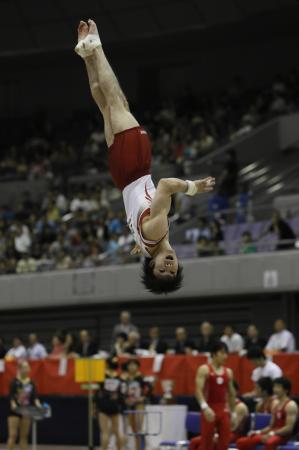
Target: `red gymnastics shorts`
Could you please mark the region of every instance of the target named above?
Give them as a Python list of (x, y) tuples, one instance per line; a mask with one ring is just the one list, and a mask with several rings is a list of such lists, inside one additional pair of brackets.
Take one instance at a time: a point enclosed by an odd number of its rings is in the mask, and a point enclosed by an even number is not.
[(147, 132), (142, 127), (138, 126), (138, 127), (131, 128), (119, 133), (115, 134), (113, 143), (109, 150), (109, 154), (108, 159), (110, 172), (115, 185), (121, 190), (134, 181), (141, 177), (151, 173), (151, 144)]

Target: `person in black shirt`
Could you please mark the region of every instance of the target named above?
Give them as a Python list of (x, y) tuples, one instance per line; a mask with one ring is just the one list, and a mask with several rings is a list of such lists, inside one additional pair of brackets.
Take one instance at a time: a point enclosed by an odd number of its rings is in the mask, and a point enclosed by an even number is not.
[(189, 340), (185, 328), (179, 326), (176, 330), (176, 341), (174, 349), (176, 354), (191, 354), (193, 349), (195, 348), (193, 341)]
[(160, 338), (160, 331), (159, 327), (155, 326), (149, 329), (149, 339), (144, 341), (142, 345), (142, 348), (150, 351), (151, 353), (162, 354), (166, 353), (168, 347), (166, 343)]
[(80, 331), (79, 337), (80, 341), (78, 346), (77, 348), (77, 352), (80, 356), (85, 357), (93, 356), (94, 355), (98, 353), (97, 345), (96, 344), (93, 340), (88, 330), (84, 329)]
[[(140, 413), (136, 412), (136, 414), (132, 413), (127, 415), (129, 424), (134, 433), (142, 432), (143, 416), (142, 412), (144, 409), (146, 403), (148, 402), (151, 391), (151, 386), (144, 379), (140, 371), (140, 362), (136, 359), (131, 358), (125, 365), (126, 372), (122, 376), (123, 383), (122, 386), (122, 391), (124, 395), (124, 402), (126, 410), (131, 411), (140, 411)], [(136, 435), (135, 440), (136, 450), (141, 450), (141, 442), (140, 435)]]
[[(295, 242), (296, 238), (295, 234), (292, 229), (287, 222), (282, 219), (279, 211), (275, 210), (272, 215), (271, 224), (268, 228), (263, 234), (262, 236), (269, 233), (275, 233), (277, 236), (278, 242), (276, 246), (276, 250), (282, 250), (293, 249)], [(288, 241), (290, 242), (283, 242)]]
[(107, 360), (105, 378), (104, 382), (100, 383), (100, 387), (95, 394), (94, 401), (97, 414), (100, 431), (101, 450), (107, 450), (111, 434), (115, 434), (117, 450), (123, 449), (124, 439), (119, 430), (119, 420), (122, 408), (121, 380), (117, 373), (117, 360), (111, 358)]
[(262, 350), (265, 348), (266, 344), (266, 339), (263, 338), (259, 336), (259, 331), (256, 326), (255, 324), (250, 324), (247, 328), (244, 348), (249, 352), (252, 348), (256, 349), (257, 348)]
[(201, 324), (200, 329), (200, 335), (199, 340), (198, 351), (201, 353), (211, 352), (216, 340), (214, 334), (213, 326), (210, 322), (206, 321)]
[(35, 385), (29, 376), (30, 372), (30, 367), (27, 361), (24, 361), (19, 364), (17, 377), (11, 381), (9, 393), (10, 407), (8, 418), (8, 441), (7, 446), (8, 450), (12, 450), (14, 447), (19, 433), (20, 440), (20, 450), (26, 450), (28, 446), (28, 438), (30, 430), (31, 421), (29, 417), (21, 416), (17, 411), (18, 406), (19, 407), (33, 406), (42, 407), (37, 397)]

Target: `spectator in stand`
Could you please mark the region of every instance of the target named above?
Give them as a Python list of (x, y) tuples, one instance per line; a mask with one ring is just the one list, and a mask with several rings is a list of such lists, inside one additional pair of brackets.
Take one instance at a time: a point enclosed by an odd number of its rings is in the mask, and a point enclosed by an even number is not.
[(76, 350), (77, 350), (76, 337), (73, 333), (68, 332), (65, 337), (64, 342), (64, 355), (68, 358), (76, 358), (79, 356)]
[(212, 256), (213, 252), (213, 250), (210, 241), (204, 236), (203, 236), (198, 239), (196, 249), (197, 247), (197, 253), (198, 257), (207, 257)]
[(211, 235), (211, 240), (215, 241), (220, 242), (224, 240), (224, 237), (220, 222), (218, 220), (214, 219), (209, 224)]
[(16, 268), (16, 273), (21, 274), (28, 273), (32, 273), (37, 271), (37, 263), (35, 259), (36, 258), (31, 257), (28, 253), (24, 253), (20, 260), (18, 262)]
[(150, 353), (157, 354), (165, 354), (168, 348), (167, 344), (160, 337), (160, 331), (159, 327), (155, 326), (149, 329), (149, 338), (142, 343), (142, 348), (149, 350)]
[(10, 348), (6, 354), (6, 358), (9, 359), (18, 359), (16, 360), (26, 359), (27, 355), (26, 349), (20, 337), (16, 336), (15, 336), (12, 341), (12, 348)]
[(294, 352), (296, 349), (295, 339), (293, 334), (288, 330), (287, 330), (285, 322), (281, 319), (277, 319), (274, 323), (274, 334), (272, 334), (266, 346), (266, 350), (272, 352)]
[(200, 330), (200, 335), (199, 340), (198, 351), (201, 353), (211, 352), (212, 349), (216, 341), (216, 338), (214, 334), (214, 328), (213, 326), (210, 322), (206, 321), (201, 323)]
[(83, 357), (87, 357), (92, 356), (98, 353), (97, 345), (96, 344), (92, 338), (90, 332), (84, 329), (80, 331), (79, 336), (79, 344), (77, 349), (77, 353), (81, 356)]
[(15, 231), (15, 239), (14, 237), (15, 248), (16, 252), (21, 255), (29, 252), (31, 245), (31, 239), (28, 227), (24, 225), (17, 225)]
[(242, 185), (236, 201), (236, 222), (240, 224), (242, 223), (246, 223), (250, 217), (250, 210), (252, 194), (249, 188), (248, 183), (243, 183)]
[(38, 360), (43, 359), (47, 357), (47, 352), (45, 346), (39, 342), (38, 337), (36, 333), (30, 333), (28, 337), (29, 345), (27, 349), (27, 354), (29, 359)]
[[(247, 358), (252, 362), (255, 367), (252, 373), (251, 379), (255, 384), (261, 378), (265, 377), (269, 377), (273, 380), (277, 378), (282, 376), (282, 371), (278, 365), (269, 360), (267, 360), (263, 350), (259, 349), (252, 349), (247, 353)], [(255, 387), (254, 390), (245, 394), (246, 397), (253, 397), (257, 395)]]
[(187, 229), (185, 235), (185, 241), (191, 243), (195, 243), (202, 237), (204, 237), (209, 240), (211, 236), (211, 231), (208, 224), (207, 219), (204, 217), (200, 217), (198, 220), (198, 224), (196, 228)]
[(6, 350), (4, 338), (1, 335), (0, 338), (0, 361), (2, 358), (3, 360), (5, 356), (7, 351)]
[(226, 155), (226, 159), (223, 171), (219, 178), (219, 187), (220, 191), (225, 197), (230, 198), (237, 194), (238, 177), (239, 171), (239, 164), (237, 158), (237, 154), (235, 149), (228, 150)]
[(246, 332), (245, 343), (245, 348), (248, 352), (252, 349), (257, 349), (257, 348), (262, 350), (265, 348), (266, 344), (266, 339), (263, 339), (265, 338), (259, 336), (259, 331), (256, 325), (254, 324), (250, 324), (247, 328)]
[(229, 353), (238, 353), (243, 350), (244, 346), (244, 342), (242, 336), (238, 333), (236, 332), (234, 327), (231, 325), (226, 325), (224, 328), (222, 338), (221, 336), (221, 341), (225, 343), (228, 347)]
[(64, 337), (60, 334), (54, 334), (52, 338), (52, 349), (49, 355), (50, 358), (55, 359), (59, 359), (63, 357), (65, 353), (64, 342)]
[(120, 323), (116, 325), (115, 326), (113, 330), (113, 335), (112, 337), (114, 342), (115, 337), (121, 333), (125, 333), (128, 337), (128, 335), (131, 331), (135, 331), (139, 332), (137, 326), (132, 323), (131, 320), (131, 316), (130, 312), (126, 311), (122, 311), (120, 315)]
[(257, 252), (257, 248), (255, 244), (253, 242), (251, 232), (247, 231), (244, 231), (242, 234), (242, 241), (240, 251), (241, 254), (246, 254), (255, 253)]
[(275, 397), (273, 397), (273, 380), (269, 377), (261, 377), (256, 383), (255, 392), (256, 390), (256, 395), (259, 400), (256, 405), (255, 410), (256, 413), (264, 413), (271, 414), (273, 406), (276, 401)]
[(132, 331), (128, 334), (128, 338), (125, 347), (125, 352), (126, 354), (135, 355), (137, 354), (137, 350), (140, 349), (140, 336), (138, 332), (136, 331)]
[(281, 218), (280, 211), (274, 210), (272, 215), (271, 224), (262, 234), (260, 238), (269, 233), (275, 233), (277, 237), (278, 241), (276, 246), (276, 250), (281, 250), (294, 249), (294, 246), (296, 239), (295, 233), (287, 222)]
[(127, 334), (125, 333), (119, 333), (116, 337), (112, 347), (111, 354), (112, 357), (119, 356), (123, 355), (125, 352), (125, 350), (127, 342)]
[(176, 330), (175, 334), (176, 340), (174, 349), (176, 354), (191, 354), (194, 349), (195, 349), (195, 345), (193, 341), (189, 339), (188, 340), (188, 335), (186, 329), (183, 327), (177, 327)]

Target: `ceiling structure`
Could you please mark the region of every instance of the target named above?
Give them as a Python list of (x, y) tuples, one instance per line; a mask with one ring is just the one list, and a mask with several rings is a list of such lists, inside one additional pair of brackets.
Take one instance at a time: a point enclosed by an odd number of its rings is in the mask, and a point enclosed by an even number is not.
[(299, 8), (295, 0), (251, 0), (246, 2), (242, 0), (85, 0), (81, 1), (75, 0), (0, 0), (0, 56), (17, 56), (29, 53), (45, 53), (51, 51), (61, 51), (73, 48), (76, 35), (76, 28), (80, 19), (94, 18), (98, 23), (102, 40), (108, 44), (115, 44), (133, 40), (140, 42), (152, 38), (161, 38), (198, 30), (206, 30), (214, 26), (223, 24), (236, 23), (255, 16), (289, 8)]

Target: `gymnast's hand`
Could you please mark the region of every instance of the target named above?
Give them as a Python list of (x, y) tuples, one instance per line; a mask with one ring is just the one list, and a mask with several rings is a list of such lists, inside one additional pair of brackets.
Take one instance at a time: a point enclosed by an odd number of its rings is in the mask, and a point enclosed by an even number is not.
[(139, 254), (141, 253), (141, 249), (139, 245), (137, 243), (134, 248), (131, 250), (130, 255), (134, 255)]
[(207, 177), (207, 178), (199, 180), (194, 180), (194, 182), (197, 188), (197, 193), (205, 193), (210, 192), (214, 189), (215, 183), (215, 178), (213, 177)]

